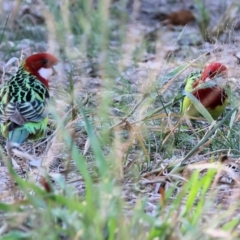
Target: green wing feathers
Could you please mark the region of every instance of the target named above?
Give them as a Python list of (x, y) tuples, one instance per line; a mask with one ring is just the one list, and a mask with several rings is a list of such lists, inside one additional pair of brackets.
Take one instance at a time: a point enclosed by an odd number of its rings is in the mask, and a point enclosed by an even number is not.
[(35, 140), (40, 138), (44, 136), (46, 129), (48, 121), (48, 117), (45, 117), (42, 121), (38, 122), (28, 122), (25, 124), (21, 126), (17, 126), (11, 130), (10, 131), (8, 130), (11, 123), (1, 125), (1, 131), (4, 137), (8, 139), (8, 141), (20, 144), (21, 145), (25, 140), (30, 139)]

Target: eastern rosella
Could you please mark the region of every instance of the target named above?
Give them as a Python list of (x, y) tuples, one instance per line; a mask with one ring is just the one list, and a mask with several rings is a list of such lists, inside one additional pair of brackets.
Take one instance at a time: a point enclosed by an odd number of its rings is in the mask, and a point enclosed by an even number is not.
[(53, 66), (58, 62), (57, 58), (50, 54), (46, 53), (39, 53), (30, 56), (23, 62), (15, 74), (11, 77), (10, 81), (6, 81), (0, 90), (0, 122), (2, 135), (7, 139), (7, 143), (11, 146), (18, 146), (28, 139), (37, 139), (43, 136), (45, 132), (48, 120), (47, 101), (49, 98), (49, 88), (48, 81), (49, 77), (55, 73)]
[[(190, 93), (205, 107), (212, 117), (213, 119), (217, 119), (223, 112), (228, 104), (228, 95), (224, 88), (218, 85), (217, 80), (222, 79), (227, 79), (227, 68), (223, 64), (216, 62), (210, 64), (206, 67), (202, 73), (199, 72), (190, 74), (185, 80), (183, 86), (182, 85), (183, 94)], [(185, 96), (181, 104), (181, 112), (186, 114), (189, 116), (196, 117), (201, 116), (201, 113), (197, 110), (189, 97)], [(214, 84), (204, 87), (204, 83), (205, 84), (210, 82), (211, 80)]]

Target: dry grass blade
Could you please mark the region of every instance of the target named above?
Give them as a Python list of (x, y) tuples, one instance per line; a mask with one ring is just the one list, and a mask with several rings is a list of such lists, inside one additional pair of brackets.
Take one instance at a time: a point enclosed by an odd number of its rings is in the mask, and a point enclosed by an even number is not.
[(238, 108), (236, 107), (234, 108), (220, 121), (216, 124), (215, 125), (215, 121), (214, 124), (215, 126), (211, 129), (199, 143), (188, 153), (182, 161), (182, 165), (186, 163), (187, 161), (192, 155), (196, 153), (196, 152), (199, 148), (200, 147), (206, 142), (209, 141), (209, 137), (211, 137), (214, 133), (215, 135), (216, 130), (228, 119), (229, 119), (234, 112), (237, 111)]
[(218, 39), (224, 32), (227, 28), (232, 26), (238, 15), (239, 15), (240, 11), (239, 1), (235, 0), (233, 0), (219, 20), (219, 22), (211, 29), (209, 29), (209, 37), (210, 41), (214, 41), (215, 39), (213, 38), (217, 38)]
[[(23, 153), (15, 151), (21, 158), (17, 163), (27, 163), (29, 159), (28, 172), (20, 173), (19, 169), (10, 166), (13, 155), (6, 159), (4, 148), (0, 160), (0, 225), (0, 236), (4, 239), (46, 239), (103, 239), (211, 239), (218, 234), (234, 240), (239, 232), (239, 207), (237, 203), (239, 196), (240, 163), (235, 160), (240, 150), (239, 144), (240, 114), (233, 115), (240, 97), (238, 80), (239, 72), (239, 64), (233, 55), (239, 47), (238, 34), (238, 24), (213, 45), (204, 42), (195, 21), (184, 26), (163, 26), (161, 21), (153, 17), (160, 11), (167, 16), (173, 16), (172, 11), (182, 14), (194, 4), (194, 12), (199, 9), (196, 3), (204, 7), (204, 1), (195, 0), (193, 4), (180, 1), (101, 1), (75, 0), (58, 2), (54, 1), (11, 1), (3, 0), (1, 9), (2, 31), (0, 49), (0, 72), (3, 67), (3, 76), (5, 81), (11, 77), (7, 71), (12, 65), (13, 57), (26, 56), (39, 52), (50, 52), (57, 56), (60, 62), (56, 68), (57, 74), (49, 80), (50, 92), (49, 120), (44, 138), (37, 141), (27, 141), (22, 145)], [(226, 110), (228, 115), (218, 122), (211, 125), (203, 118), (190, 118), (180, 113), (179, 104), (183, 97), (182, 80), (192, 72), (198, 71), (209, 62), (223, 62), (229, 70), (228, 82), (234, 89), (230, 103)], [(218, 21), (217, 17), (228, 3), (215, 1), (203, 8), (201, 13), (211, 15), (211, 26)], [(232, 154), (228, 162), (213, 162), (220, 168), (212, 167), (210, 156), (222, 153)], [(6, 141), (0, 134), (0, 145), (5, 146)], [(200, 87), (213, 87), (210, 83)], [(10, 25), (6, 25), (6, 20), (9, 16)], [(189, 13), (188, 20), (192, 20), (193, 16)]]

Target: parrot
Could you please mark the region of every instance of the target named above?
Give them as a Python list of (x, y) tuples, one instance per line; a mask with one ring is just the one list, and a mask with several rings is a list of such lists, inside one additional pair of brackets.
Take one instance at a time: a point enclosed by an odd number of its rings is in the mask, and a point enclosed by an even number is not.
[[(228, 94), (224, 88), (215, 81), (222, 80), (222, 79), (227, 80), (227, 67), (219, 62), (213, 62), (205, 67), (202, 73), (200, 72), (191, 73), (184, 81), (183, 85), (181, 86), (182, 94), (185, 95), (180, 105), (180, 109), (182, 114), (184, 113), (189, 116), (194, 117), (198, 117), (202, 115), (195, 107), (190, 98), (186, 96), (186, 93), (192, 93), (195, 98), (203, 105), (215, 121), (221, 114), (222, 114), (229, 102), (228, 99)], [(211, 82), (213, 83), (212, 86), (203, 86), (202, 84)]]
[(7, 146), (19, 146), (29, 139), (35, 140), (44, 136), (48, 121), (47, 103), (49, 98), (49, 85), (48, 80), (50, 76), (56, 73), (54, 66), (58, 63), (58, 59), (54, 56), (48, 53), (43, 52), (28, 56), (19, 67), (15, 74), (7, 81), (6, 80), (0, 90), (0, 120), (1, 134), (6, 138)]

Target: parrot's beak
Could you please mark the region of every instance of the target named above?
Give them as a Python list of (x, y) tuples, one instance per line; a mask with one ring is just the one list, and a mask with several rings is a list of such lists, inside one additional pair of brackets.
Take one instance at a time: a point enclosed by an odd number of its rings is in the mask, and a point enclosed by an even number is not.
[(50, 76), (53, 76), (57, 74), (57, 73), (54, 67), (52, 67), (52, 75)]
[(214, 79), (214, 80), (218, 86), (223, 87), (225, 87), (227, 84), (228, 80), (228, 76), (227, 71), (226, 71), (222, 72), (223, 73), (217, 75)]

